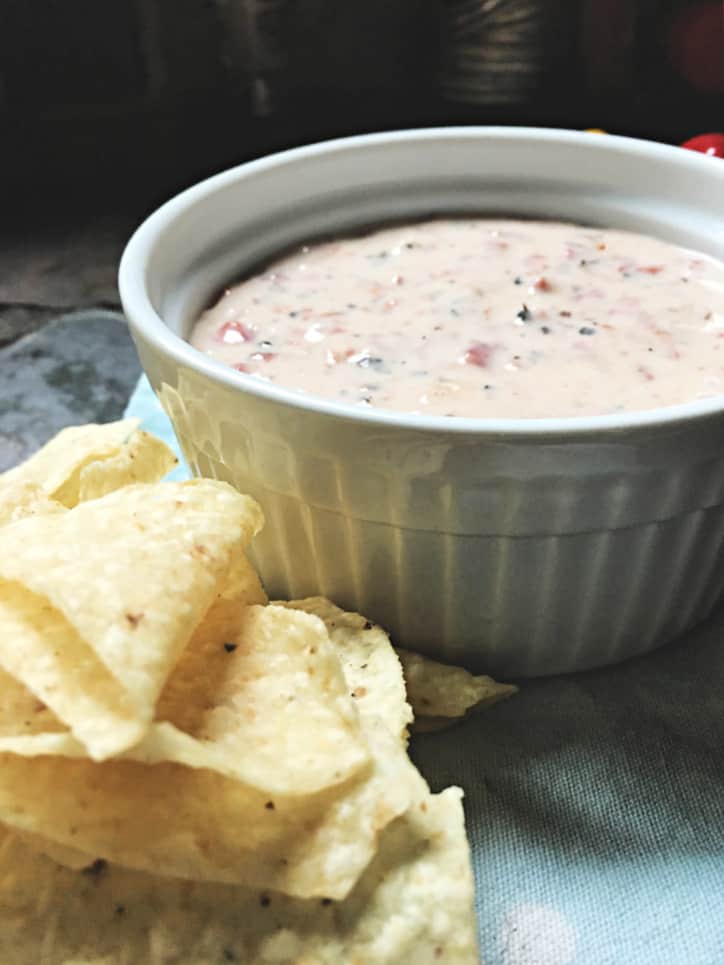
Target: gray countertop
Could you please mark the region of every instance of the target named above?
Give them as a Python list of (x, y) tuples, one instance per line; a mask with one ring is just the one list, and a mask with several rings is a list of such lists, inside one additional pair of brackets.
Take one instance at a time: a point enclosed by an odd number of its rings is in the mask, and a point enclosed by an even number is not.
[(106, 422), (119, 418), (140, 372), (140, 366), (123, 317), (113, 312), (87, 310), (64, 315), (43, 325), (40, 329), (17, 339), (0, 350), (0, 472), (25, 458), (64, 426), (92, 422)]
[(134, 220), (125, 215), (92, 217), (54, 220), (40, 225), (33, 223), (8, 223), (0, 230), (0, 472), (26, 457), (63, 426), (119, 418), (141, 370), (120, 307), (116, 285), (117, 266), (123, 246), (132, 229)]

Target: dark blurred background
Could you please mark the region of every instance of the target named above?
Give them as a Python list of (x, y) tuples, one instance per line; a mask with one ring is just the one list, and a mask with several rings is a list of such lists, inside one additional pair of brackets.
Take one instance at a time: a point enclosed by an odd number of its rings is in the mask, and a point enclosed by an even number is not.
[(4, 182), (17, 195), (71, 190), (80, 196), (124, 197), (142, 208), (213, 171), (273, 149), (338, 135), (389, 128), (457, 123), (506, 123), (596, 127), (674, 142), (724, 124), (724, 3), (720, 0), (0, 0), (0, 121), (2, 125)]
[(0, 0), (0, 183), (3, 193), (0, 226), (0, 350), (65, 311), (119, 307), (115, 278), (120, 251), (135, 225), (158, 203), (203, 176), (272, 150), (339, 135), (410, 126), (504, 123), (599, 128), (677, 143), (695, 134), (724, 128), (724, 0)]

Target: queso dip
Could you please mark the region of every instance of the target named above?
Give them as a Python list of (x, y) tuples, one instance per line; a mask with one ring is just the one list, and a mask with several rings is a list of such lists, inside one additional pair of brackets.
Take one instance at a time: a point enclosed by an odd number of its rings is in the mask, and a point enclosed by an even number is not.
[(196, 348), (257, 379), (356, 406), (447, 416), (514, 418), (566, 417), (658, 408), (724, 393), (724, 264), (708, 256), (639, 234), (549, 222), (459, 217), (385, 227), (360, 235), (302, 245), (226, 291), (196, 323), (189, 340)]

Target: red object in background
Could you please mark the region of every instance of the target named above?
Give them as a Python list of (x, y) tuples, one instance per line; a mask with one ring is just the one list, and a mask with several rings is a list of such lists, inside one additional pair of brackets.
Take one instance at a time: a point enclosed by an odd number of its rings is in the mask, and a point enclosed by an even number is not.
[(724, 158), (724, 134), (720, 133), (709, 133), (696, 136), (684, 142), (681, 147), (700, 152), (713, 157)]
[(682, 78), (697, 91), (710, 94), (724, 92), (724, 4), (719, 0), (708, 0), (684, 8), (674, 15), (669, 25), (666, 44), (670, 61)]

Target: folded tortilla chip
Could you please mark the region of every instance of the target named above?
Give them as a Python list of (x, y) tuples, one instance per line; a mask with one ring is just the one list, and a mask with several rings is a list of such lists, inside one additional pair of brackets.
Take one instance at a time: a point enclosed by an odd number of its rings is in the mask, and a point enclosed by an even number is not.
[[(451, 725), (475, 710), (482, 709), (516, 693), (518, 689), (515, 685), (501, 684), (485, 675), (475, 676), (463, 668), (444, 664), (401, 648), (393, 648), (386, 633), (379, 627), (359, 614), (342, 610), (324, 597), (312, 597), (293, 601), (280, 601), (278, 605), (300, 610), (316, 615), (324, 621), (331, 638), (337, 647), (351, 691), (361, 711), (370, 703), (392, 729), (406, 738), (409, 725), (416, 731), (439, 730)], [(400, 664), (404, 674), (404, 683), (399, 674)]]
[(350, 696), (335, 648), (320, 620), (303, 613), (293, 613), (276, 606), (253, 606), (235, 615), (236, 632), (219, 643), (219, 626), (208, 629), (205, 622), (177, 665), (158, 703), (156, 715), (161, 727), (192, 736), (205, 748), (213, 745), (219, 755), (227, 758), (226, 774), (274, 793), (295, 796), (310, 794), (347, 780), (370, 760), (361, 736), (358, 709)]
[[(67, 736), (49, 732), (16, 738), (0, 735), (0, 748), (14, 751), (0, 756), (0, 821), (88, 856), (163, 875), (260, 885), (297, 895), (344, 896), (375, 853), (379, 832), (408, 808), (413, 790), (421, 780), (406, 756), (399, 733), (392, 734), (371, 703), (358, 711), (323, 623), (312, 615), (274, 606), (251, 606), (243, 610), (241, 631), (225, 645), (216, 643), (214, 652), (190, 645), (160, 699), (156, 713), (169, 719), (154, 722), (144, 740), (118, 760), (96, 763), (73, 755)], [(9, 705), (25, 719), (30, 715), (32, 697), (22, 706), (16, 691)]]
[(407, 699), (400, 663), (387, 635), (382, 629), (357, 613), (344, 611), (323, 597), (311, 597), (305, 599), (279, 603), (279, 605), (313, 614), (323, 620), (340, 658), (350, 691), (361, 713), (373, 714), (382, 718), (392, 733), (397, 734), (406, 742), (408, 725), (412, 722), (413, 714)]
[(483, 675), (476, 676), (461, 667), (444, 664), (398, 647), (397, 652), (402, 664), (407, 692), (415, 717), (413, 729), (418, 732), (444, 729), (470, 714), (490, 706), (518, 692), (517, 685), (499, 683), (490, 677)]
[[(0, 667), (0, 746), (5, 739), (27, 741), (29, 747), (34, 739), (59, 738), (63, 742), (70, 736), (66, 727), (45, 704), (21, 683)], [(47, 749), (51, 744), (39, 745), (41, 753), (48, 753)]]
[[(278, 607), (238, 606), (234, 636), (218, 636), (218, 628), (203, 621), (174, 670), (157, 704), (156, 718), (141, 741), (122, 755), (123, 759), (152, 764), (171, 763), (212, 770), (266, 793), (297, 797), (340, 784), (369, 763), (369, 753), (361, 733), (358, 715), (333, 646), (321, 622), (305, 614), (293, 613)], [(87, 750), (22, 684), (0, 670), (0, 751), (31, 757), (56, 756), (87, 759)]]
[[(158, 698), (172, 670), (202, 618), (223, 591), (233, 565), (263, 521), (257, 503), (223, 483), (201, 480), (156, 486), (132, 485), (62, 513), (26, 518), (0, 528), (0, 667), (23, 683), (62, 720), (95, 760), (117, 755), (141, 740), (151, 722)], [(257, 593), (258, 580), (249, 592)]]
[(44, 513), (56, 513), (65, 511), (65, 507), (60, 503), (49, 497), (42, 487), (34, 483), (20, 480), (6, 479), (0, 475), (0, 525), (7, 524), (28, 516)]
[(37, 965), (41, 962), (80, 965), (122, 965), (163, 960), (183, 965), (223, 962), (312, 965), (400, 965), (407, 962), (423, 965), (478, 965), (478, 958), (473, 900), (473, 885), (459, 790), (451, 787), (439, 795), (423, 795), (411, 810), (382, 832), (379, 851), (348, 898), (342, 903), (320, 898), (301, 900), (257, 889), (165, 879), (96, 862), (83, 873), (66, 870), (34, 852), (22, 841), (0, 830), (0, 960), (6, 965)]
[(135, 430), (128, 438), (122, 447), (112, 455), (104, 459), (96, 459), (84, 466), (79, 472), (77, 502), (99, 498), (121, 487), (135, 483), (154, 483), (159, 481), (176, 466), (178, 461), (168, 446), (157, 438), (142, 430)]
[[(171, 451), (162, 441), (138, 429), (138, 419), (127, 419), (108, 424), (72, 426), (62, 430), (25, 462), (0, 475), (0, 485), (4, 482), (29, 482), (40, 486), (48, 496), (68, 507), (74, 506), (82, 499), (95, 497), (133, 482), (157, 482), (178, 462)], [(107, 462), (106, 468), (101, 472), (99, 463)]]
[(363, 724), (363, 732), (372, 756), (372, 764), (340, 787), (299, 798), (269, 795), (211, 771), (172, 764), (143, 764), (128, 760), (96, 762), (53, 756), (29, 758), (14, 754), (0, 754), (0, 822), (95, 858), (164, 876), (244, 884), (278, 890), (291, 895), (344, 898), (376, 852), (379, 833), (408, 808), (415, 788), (421, 780), (398, 741), (381, 725)]

